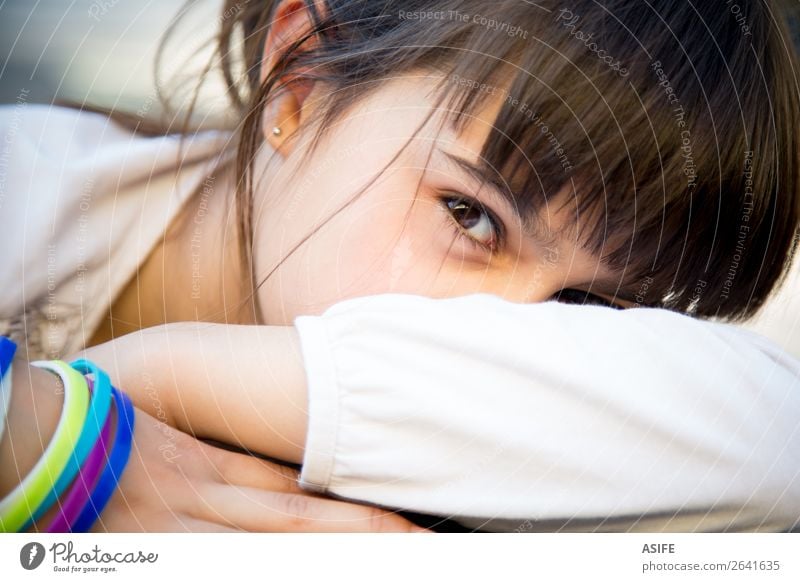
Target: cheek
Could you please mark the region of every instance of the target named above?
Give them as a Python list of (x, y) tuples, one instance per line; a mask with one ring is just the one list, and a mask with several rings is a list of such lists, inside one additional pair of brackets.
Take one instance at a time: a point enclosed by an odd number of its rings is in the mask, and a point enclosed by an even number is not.
[[(431, 202), (419, 200), (410, 211), (412, 196), (396, 194), (403, 189), (385, 187), (364, 193), (354, 202), (334, 216), (284, 261), (259, 289), (259, 298), (265, 323), (273, 325), (290, 325), (298, 315), (318, 315), (335, 303), (352, 297), (391, 292), (428, 294), (443, 258), (431, 241), (438, 240), (436, 214)], [(315, 221), (306, 213), (273, 212), (272, 217), (284, 216), (284, 220), (264, 220), (256, 239), (258, 276), (259, 281), (291, 251), (292, 247), (315, 227)]]

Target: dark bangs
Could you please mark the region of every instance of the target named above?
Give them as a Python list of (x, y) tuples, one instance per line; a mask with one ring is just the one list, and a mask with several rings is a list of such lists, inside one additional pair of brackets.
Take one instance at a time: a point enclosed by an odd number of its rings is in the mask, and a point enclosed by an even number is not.
[(764, 2), (747, 3), (736, 15), (723, 4), (692, 5), (685, 2), (632, 2), (619, 0), (606, 3), (500, 2), (490, 5), (494, 21), (515, 23), (526, 32), (525, 37), (474, 26), (465, 38), (442, 86), (457, 127), (463, 127), (493, 95), (504, 100), (482, 152), (483, 162), (505, 182), (522, 216), (536, 221), (546, 204), (564, 205), (574, 216), (574, 233), (581, 244), (622, 275), (619, 297), (633, 299), (637, 304), (664, 307), (701, 316), (744, 318), (755, 312), (783, 276), (793, 249), (798, 217), (797, 170), (797, 94), (794, 57), (782, 25)]

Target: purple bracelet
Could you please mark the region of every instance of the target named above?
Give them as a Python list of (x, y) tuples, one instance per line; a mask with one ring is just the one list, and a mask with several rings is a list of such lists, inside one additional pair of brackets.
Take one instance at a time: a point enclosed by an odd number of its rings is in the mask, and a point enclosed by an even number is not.
[(112, 414), (108, 414), (100, 436), (89, 454), (61, 504), (59, 511), (47, 528), (45, 533), (65, 533), (71, 531), (71, 525), (75, 520), (89, 498), (99, 476), (107, 461), (107, 454), (110, 443), (111, 432)]

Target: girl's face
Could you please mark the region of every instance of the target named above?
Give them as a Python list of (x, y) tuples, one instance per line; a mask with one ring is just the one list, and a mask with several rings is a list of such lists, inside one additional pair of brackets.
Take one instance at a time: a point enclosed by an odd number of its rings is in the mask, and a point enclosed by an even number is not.
[[(298, 315), (319, 315), (331, 305), (348, 298), (381, 293), (409, 293), (439, 298), (486, 292), (516, 302), (542, 302), (561, 292), (561, 301), (592, 302), (617, 301), (615, 294), (620, 278), (576, 241), (573, 210), (567, 192), (560, 192), (535, 224), (523, 224), (512, 203), (469, 168), (475, 164), (502, 100), (494, 99), (458, 136), (438, 111), (412, 139), (412, 135), (432, 111), (431, 77), (418, 76), (395, 79), (362, 101), (327, 133), (307, 164), (299, 165), (305, 144), (303, 139), (286, 156), (278, 155), (267, 165), (267, 152), (261, 152), (256, 170), (265, 172), (255, 188), (254, 213), (255, 272), (257, 283), (265, 281), (258, 290), (264, 324), (289, 326)], [(356, 194), (378, 176), (360, 196)]]

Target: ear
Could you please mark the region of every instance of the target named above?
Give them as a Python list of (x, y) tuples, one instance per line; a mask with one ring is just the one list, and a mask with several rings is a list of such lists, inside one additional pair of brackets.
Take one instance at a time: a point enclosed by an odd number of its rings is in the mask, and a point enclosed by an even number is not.
[[(282, 87), (266, 108), (262, 117), (262, 133), (269, 144), (277, 151), (285, 156), (290, 152), (292, 142), (289, 138), (296, 133), (307, 119), (310, 112), (308, 106), (304, 107), (314, 85), (313, 81), (295, 78), (281, 79)], [(312, 28), (312, 20), (304, 0), (281, 0), (276, 8), (265, 41), (264, 50), (260, 72), (260, 78), (262, 82), (284, 55), (287, 48), (307, 34)], [(317, 39), (309, 39), (300, 50), (306, 50), (315, 44)]]

